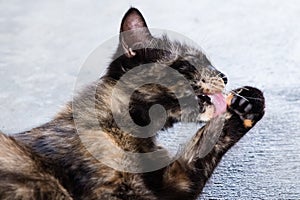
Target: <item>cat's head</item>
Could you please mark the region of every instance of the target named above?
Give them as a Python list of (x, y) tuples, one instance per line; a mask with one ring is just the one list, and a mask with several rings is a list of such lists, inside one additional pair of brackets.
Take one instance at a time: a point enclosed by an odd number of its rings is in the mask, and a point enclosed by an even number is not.
[[(141, 13), (136, 8), (131, 8), (126, 13), (121, 23), (120, 34), (120, 41), (118, 49), (108, 70), (106, 76), (116, 80), (118, 80), (134, 68), (140, 66), (140, 72), (136, 72), (136, 76), (132, 77), (128, 82), (124, 81), (124, 85), (130, 85), (131, 82), (142, 78), (143, 73), (149, 73), (149, 63), (153, 63), (160, 66), (165, 69), (170, 68), (168, 72), (151, 70), (154, 84), (150, 85), (146, 83), (147, 86), (137, 89), (138, 92), (133, 96), (131, 106), (132, 104), (131, 115), (141, 121), (139, 124), (144, 125), (149, 122), (148, 114), (146, 110), (151, 106), (155, 104), (161, 104), (168, 110), (172, 110), (168, 115), (173, 117), (175, 121), (180, 121), (176, 115), (181, 112), (171, 106), (177, 103), (174, 99), (182, 99), (193, 95), (196, 100), (199, 107), (200, 116), (198, 120), (208, 120), (224, 111), (226, 105), (222, 94), (224, 90), (227, 80), (225, 75), (213, 67), (211, 63), (206, 56), (200, 49), (175, 41), (170, 41), (166, 35), (160, 38), (152, 36)], [(169, 82), (172, 86), (166, 88), (158, 86), (156, 79), (174, 79)], [(183, 76), (188, 86), (186, 88), (180, 81), (182, 77), (179, 76)], [(175, 96), (173, 90), (179, 91)], [(147, 118), (141, 119), (143, 115)], [(192, 87), (192, 92), (188, 91)]]

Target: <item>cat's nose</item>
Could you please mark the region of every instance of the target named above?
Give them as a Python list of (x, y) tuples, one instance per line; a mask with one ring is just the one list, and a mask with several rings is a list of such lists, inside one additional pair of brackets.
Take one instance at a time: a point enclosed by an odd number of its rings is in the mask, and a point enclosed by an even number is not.
[(225, 85), (228, 83), (228, 80), (226, 75), (222, 73), (220, 73), (220, 77), (221, 77)]

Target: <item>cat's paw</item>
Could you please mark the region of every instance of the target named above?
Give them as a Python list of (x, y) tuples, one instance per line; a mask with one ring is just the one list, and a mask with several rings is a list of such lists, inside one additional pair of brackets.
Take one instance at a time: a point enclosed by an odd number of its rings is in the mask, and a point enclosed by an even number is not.
[(265, 100), (263, 94), (259, 89), (248, 86), (245, 86), (245, 87), (234, 90), (228, 95), (227, 99), (227, 103), (228, 111), (233, 114), (238, 115), (241, 120), (242, 120), (244, 127), (248, 129), (253, 127), (255, 124), (257, 122), (262, 118), (264, 114), (265, 104)]

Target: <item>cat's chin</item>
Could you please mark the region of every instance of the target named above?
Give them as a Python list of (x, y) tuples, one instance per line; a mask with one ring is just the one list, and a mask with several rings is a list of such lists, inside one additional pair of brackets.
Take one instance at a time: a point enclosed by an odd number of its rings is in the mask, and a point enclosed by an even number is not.
[(210, 105), (206, 106), (205, 110), (206, 111), (200, 114), (199, 115), (197, 120), (200, 122), (206, 122), (210, 121), (213, 117), (214, 119), (215, 114), (215, 110), (216, 110), (214, 105)]
[(198, 121), (203, 122), (207, 122), (214, 118), (219, 116), (226, 112), (227, 106), (226, 100), (224, 95), (221, 93), (218, 93), (214, 94), (205, 96), (208, 97), (209, 101), (205, 100), (208, 102), (208, 105), (206, 105), (203, 113), (199, 114), (198, 119)]

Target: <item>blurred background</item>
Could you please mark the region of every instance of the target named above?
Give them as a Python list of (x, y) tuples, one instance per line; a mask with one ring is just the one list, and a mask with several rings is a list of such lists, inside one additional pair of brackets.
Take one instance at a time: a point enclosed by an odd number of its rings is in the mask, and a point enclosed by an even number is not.
[[(225, 156), (205, 188), (200, 199), (300, 199), (300, 50), (300, 0), (258, 0), (246, 1), (230, 0), (224, 1), (220, 0), (152, 1), (104, 1), (90, 0), (54, 1), (12, 0), (0, 2), (0, 130), (9, 134), (30, 129), (48, 121), (67, 101), (71, 100), (76, 77), (84, 61), (96, 47), (118, 33), (121, 18), (130, 6), (138, 7), (144, 15), (149, 27), (173, 30), (190, 38), (201, 46), (216, 67), (225, 73), (229, 78), (228, 90), (245, 85), (251, 85), (262, 89), (265, 93), (267, 105), (265, 117), (233, 148)], [(108, 49), (108, 54), (112, 54), (115, 49)]]

